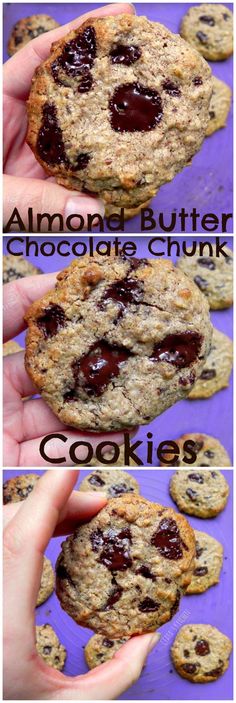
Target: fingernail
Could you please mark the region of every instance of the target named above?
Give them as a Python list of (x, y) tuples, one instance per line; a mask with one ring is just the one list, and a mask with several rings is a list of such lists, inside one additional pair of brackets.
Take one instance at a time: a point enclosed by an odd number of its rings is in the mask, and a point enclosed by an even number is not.
[[(105, 208), (102, 200), (88, 196), (84, 197), (77, 197), (73, 196), (68, 198), (66, 202), (65, 209), (65, 218), (71, 217), (72, 215), (74, 216), (72, 222), (75, 229), (77, 223), (79, 227), (79, 216), (85, 219), (89, 213), (91, 216), (96, 214), (103, 217), (105, 212)], [(76, 220), (76, 215), (78, 216), (78, 220)], [(86, 227), (86, 221), (85, 224)]]
[(152, 650), (153, 650), (155, 646), (160, 639), (161, 635), (158, 633), (154, 633), (151, 638), (149, 642), (147, 650), (149, 654)]

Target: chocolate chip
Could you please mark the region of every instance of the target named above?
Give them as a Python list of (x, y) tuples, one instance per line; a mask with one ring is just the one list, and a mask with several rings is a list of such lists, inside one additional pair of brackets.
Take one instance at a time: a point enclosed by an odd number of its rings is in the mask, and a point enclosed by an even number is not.
[(208, 568), (206, 567), (197, 567), (194, 571), (194, 575), (199, 576), (205, 576), (208, 572)]
[(153, 612), (158, 610), (160, 606), (160, 604), (156, 602), (151, 598), (150, 597), (146, 597), (139, 605), (139, 610), (142, 612)]
[(114, 130), (120, 132), (125, 132), (148, 131), (156, 127), (162, 118), (162, 104), (160, 96), (156, 91), (148, 88), (138, 83), (127, 83), (116, 88), (109, 102), (110, 116), (111, 125)]
[(130, 258), (126, 256), (123, 254), (121, 254), (120, 258), (124, 261), (128, 262), (129, 263), (130, 271), (135, 270), (136, 270), (141, 266), (145, 265), (149, 265), (149, 263), (147, 259), (145, 258), (140, 258), (134, 257)]
[(91, 485), (100, 486), (101, 486), (105, 485), (105, 481), (97, 474), (92, 474), (92, 475), (88, 480)]
[(212, 478), (218, 478), (218, 476), (216, 472), (212, 471), (211, 474)]
[[(202, 484), (204, 483), (204, 479), (203, 476), (197, 473), (192, 473), (188, 474), (188, 479), (196, 482), (200, 484)], [(194, 444), (194, 447), (195, 451), (199, 451), (199, 449), (197, 450)], [(203, 442), (202, 445), (203, 447)]]
[(230, 19), (230, 15), (229, 15), (225, 13), (223, 13), (223, 17), (226, 22), (228, 19)]
[(43, 107), (43, 120), (38, 134), (37, 145), (37, 152), (39, 156), (45, 163), (54, 165), (63, 163), (68, 164), (68, 162), (65, 151), (61, 128), (58, 125), (56, 108), (53, 104), (45, 103)]
[(190, 654), (189, 650), (186, 649), (185, 648), (183, 653), (185, 658), (187, 658), (191, 655)]
[(201, 44), (207, 44), (208, 42), (208, 36), (204, 33), (202, 31), (198, 31), (196, 34), (197, 39), (199, 40)]
[(202, 78), (200, 77), (195, 77), (192, 82), (193, 82), (194, 85), (198, 86), (203, 84)]
[(190, 498), (192, 502), (195, 502), (196, 501), (198, 496), (197, 492), (193, 490), (190, 488), (189, 487), (186, 491), (186, 495)]
[(215, 454), (214, 452), (210, 450), (206, 450), (204, 453), (204, 455), (208, 458), (214, 458)]
[(122, 317), (128, 304), (138, 304), (142, 300), (143, 294), (143, 286), (141, 282), (137, 280), (129, 278), (127, 278), (116, 281), (107, 288), (98, 304), (98, 307), (103, 310), (106, 303), (113, 302), (117, 303), (119, 305), (119, 309), (118, 320)]
[(200, 547), (198, 543), (196, 543), (196, 557), (199, 558), (202, 554), (204, 550), (204, 548)]
[(197, 259), (198, 266), (199, 265), (207, 268), (210, 270), (215, 270), (216, 267), (214, 261), (209, 257), (201, 257)]
[(108, 647), (106, 648), (110, 648), (113, 647), (114, 643), (113, 641), (106, 638), (104, 638), (102, 642), (103, 646)]
[(184, 664), (183, 666), (182, 664), (182, 668), (186, 673), (193, 674), (197, 671), (197, 667), (198, 668), (196, 664)]
[(113, 484), (109, 489), (109, 495), (111, 495), (113, 497), (127, 493), (133, 492), (134, 489), (126, 484), (127, 483), (121, 483), (119, 484)]
[(223, 665), (221, 666), (216, 668), (211, 670), (212, 671), (206, 672), (205, 671), (205, 676), (209, 676), (216, 677), (220, 676), (222, 673)]
[(173, 97), (179, 97), (181, 94), (179, 87), (169, 80), (167, 80), (161, 85), (163, 86), (163, 90)]
[(135, 573), (138, 574), (142, 575), (145, 578), (150, 579), (153, 581), (157, 580), (156, 579), (156, 577), (146, 565), (141, 565), (136, 571)]
[(198, 276), (198, 275), (194, 277), (194, 281), (196, 284), (200, 289), (202, 291), (206, 290), (208, 286), (208, 282), (200, 276)]
[(183, 544), (177, 524), (173, 519), (169, 518), (165, 518), (160, 521), (157, 531), (153, 535), (151, 539), (151, 544), (157, 548), (161, 555), (168, 559), (175, 560), (182, 558), (183, 554), (182, 544)]
[(113, 64), (120, 64), (128, 66), (136, 62), (141, 56), (141, 49), (137, 46), (132, 45), (130, 46), (122, 45), (120, 44), (114, 49), (110, 52), (111, 60)]
[(164, 579), (166, 583), (170, 584), (171, 583), (171, 579), (166, 577), (165, 579)]
[(204, 369), (199, 377), (204, 380), (209, 380), (215, 377), (216, 377), (216, 371), (213, 369)]
[(44, 645), (46, 646), (43, 646), (43, 653), (46, 655), (50, 654), (52, 649), (52, 646), (48, 645)]
[(172, 364), (180, 368), (188, 366), (196, 360), (199, 354), (201, 347), (202, 338), (198, 333), (188, 332), (177, 334), (170, 334), (161, 342), (157, 343), (150, 358), (153, 361), (164, 361)]
[(66, 320), (65, 314), (63, 309), (59, 305), (55, 304), (51, 304), (44, 310), (44, 314), (37, 318), (37, 325), (42, 331), (45, 338), (51, 337), (57, 334), (58, 331), (65, 326)]
[(88, 153), (81, 153), (76, 157), (76, 161), (75, 165), (70, 164), (70, 169), (74, 171), (81, 170), (87, 167), (88, 164), (91, 157), (90, 156)]
[(33, 39), (50, 30), (44, 30), (46, 29), (42, 26), (39, 26), (33, 30), (28, 29), (27, 32), (31, 39)]
[(210, 119), (214, 119), (215, 117), (215, 113), (212, 109), (210, 112), (209, 110), (209, 115)]
[[(72, 395), (72, 400), (75, 396), (77, 390), (82, 389), (88, 396), (100, 396), (113, 378), (118, 376), (121, 368), (132, 353), (123, 347), (110, 346), (106, 341), (101, 341), (94, 344), (90, 349), (88, 353), (72, 363), (72, 369), (75, 381), (75, 388), (71, 389)], [(64, 400), (70, 399), (67, 392), (64, 396)]]
[(120, 586), (116, 585), (116, 586), (112, 591), (108, 599), (104, 609), (105, 611), (110, 610), (115, 603), (119, 600), (122, 594), (123, 590), (124, 589)]
[(78, 94), (79, 93), (89, 92), (93, 84), (93, 78), (91, 73), (89, 71), (81, 80), (77, 90), (78, 90)]
[(195, 649), (196, 654), (200, 655), (201, 656), (205, 656), (210, 653), (210, 649), (209, 644), (206, 640), (202, 639), (201, 639), (196, 642)]
[(130, 545), (132, 541), (130, 529), (128, 528), (118, 531), (112, 528), (108, 529), (106, 532), (102, 532), (99, 528), (97, 530), (91, 533), (90, 538), (93, 551), (98, 551), (102, 549), (98, 560), (105, 565), (110, 571), (125, 570), (132, 565), (132, 559), (130, 553)]
[(213, 17), (211, 16), (203, 15), (199, 17), (199, 20), (204, 23), (209, 25), (210, 26), (215, 26), (215, 21)]
[(96, 39), (95, 32), (93, 27), (88, 27), (81, 33), (79, 33), (77, 37), (71, 41), (65, 44), (62, 54), (56, 60), (51, 67), (54, 79), (58, 82), (58, 71), (63, 70), (69, 76), (74, 78), (80, 76), (85, 76), (93, 66), (96, 55)]

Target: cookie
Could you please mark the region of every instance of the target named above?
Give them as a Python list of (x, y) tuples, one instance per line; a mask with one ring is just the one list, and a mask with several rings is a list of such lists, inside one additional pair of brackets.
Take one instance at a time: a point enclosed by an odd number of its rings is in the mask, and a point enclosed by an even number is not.
[(177, 267), (187, 274), (186, 275), (192, 279), (207, 299), (209, 304), (210, 308), (214, 310), (227, 308), (231, 306), (233, 302), (233, 254), (231, 249), (224, 247), (225, 255), (216, 256), (216, 248), (212, 244), (213, 256), (209, 256), (208, 253), (200, 255), (199, 250), (192, 256), (185, 255), (178, 260)]
[(55, 20), (48, 15), (43, 14), (39, 14), (26, 17), (19, 20), (13, 27), (8, 43), (8, 54), (11, 56), (21, 49), (33, 39), (44, 33), (56, 28), (60, 26)]
[[(109, 460), (110, 462), (110, 467), (115, 466), (139, 466), (139, 465), (135, 460), (130, 457), (129, 458), (129, 464), (126, 463), (124, 453), (125, 455), (125, 452), (124, 445), (120, 445), (119, 448), (119, 456), (118, 458), (115, 462), (113, 458), (114, 456), (114, 452), (110, 451), (105, 452), (103, 455), (103, 459), (107, 461)], [(104, 466), (102, 467), (109, 466), (104, 462), (106, 461), (99, 461), (96, 457), (92, 457), (94, 458), (89, 462), (88, 462), (87, 466)], [(138, 455), (137, 450), (135, 453)]]
[(222, 633), (216, 628), (207, 624), (190, 624), (182, 627), (178, 632), (171, 650), (171, 654), (174, 666), (179, 674), (184, 678), (197, 683), (206, 683), (217, 680), (227, 669), (229, 664), (229, 659), (232, 648), (232, 644), (229, 638)]
[(129, 208), (135, 208), (154, 196), (161, 185), (172, 180), (191, 160), (202, 144), (209, 119), (209, 106), (212, 89), (211, 70), (203, 58), (178, 35), (172, 33), (162, 25), (134, 15), (117, 15), (90, 19), (52, 45), (50, 57), (39, 66), (34, 76), (28, 103), (28, 129), (27, 140), (37, 159), (47, 173), (55, 177), (57, 182), (70, 189), (95, 193), (108, 205)]
[(38, 593), (36, 606), (38, 606), (45, 602), (54, 591), (54, 572), (53, 567), (51, 562), (48, 558), (44, 556), (43, 561), (43, 566), (41, 578), (40, 588)]
[(41, 269), (34, 266), (27, 260), (22, 257), (24, 256), (4, 255), (3, 258), (3, 284), (25, 277), (35, 275), (42, 273)]
[(11, 340), (9, 341), (4, 343), (3, 346), (3, 356), (7, 356), (23, 350), (23, 349), (18, 343), (13, 340)]
[(22, 474), (7, 480), (3, 485), (3, 504), (19, 502), (27, 498), (29, 494), (33, 489), (36, 483), (40, 479), (39, 475), (35, 474)]
[(130, 638), (123, 638), (112, 640), (107, 638), (102, 635), (96, 634), (91, 637), (85, 647), (84, 653), (86, 662), (89, 668), (92, 669), (112, 659), (114, 655), (120, 648)]
[(187, 589), (186, 594), (198, 594), (203, 592), (215, 584), (219, 583), (221, 570), (223, 561), (223, 548), (220, 542), (211, 536), (202, 531), (194, 530), (196, 542), (196, 562), (191, 581)]
[(187, 12), (182, 21), (180, 32), (181, 36), (185, 38), (205, 59), (215, 61), (226, 59), (233, 53), (233, 16), (231, 11), (225, 6), (221, 4), (215, 4), (211, 3), (192, 6)]
[(91, 473), (83, 479), (79, 486), (79, 491), (101, 491), (105, 492), (108, 498), (113, 498), (121, 495), (124, 493), (139, 493), (139, 487), (138, 483), (134, 477), (126, 472), (111, 468), (107, 470), (98, 470)]
[[(201, 433), (188, 433), (173, 441), (176, 443), (179, 449), (179, 457), (175, 458), (173, 452), (169, 454), (165, 453), (165, 459), (173, 463), (168, 463), (168, 466), (180, 466), (191, 470), (192, 467), (215, 467), (232, 466), (232, 463), (228, 454), (222, 444), (215, 437)], [(189, 460), (193, 458), (193, 453), (197, 456), (193, 463), (189, 464)], [(195, 444), (189, 444), (189, 448), (186, 448), (186, 443), (193, 442)], [(163, 462), (160, 466), (166, 466), (167, 464)], [(188, 462), (183, 460), (188, 458)]]
[(48, 623), (44, 625), (36, 626), (36, 648), (39, 655), (45, 662), (47, 665), (52, 667), (60, 671), (64, 670), (63, 669), (67, 654), (64, 646), (60, 642), (54, 630)]
[(117, 430), (148, 423), (157, 415), (188, 394), (203, 367), (211, 339), (211, 326), (207, 302), (194, 284), (167, 260), (127, 259), (113, 253), (109, 256), (87, 256), (75, 261), (57, 276), (57, 287), (31, 306), (25, 318), (29, 327), (26, 344), (26, 369), (42, 396), (62, 422), (77, 428), (95, 431)]
[(62, 608), (78, 623), (112, 639), (127, 637), (145, 632), (153, 631), (172, 618), (178, 609), (180, 600), (191, 580), (194, 565), (195, 547), (195, 540), (193, 531), (186, 519), (171, 509), (148, 501), (140, 496), (132, 494), (125, 494), (110, 501), (90, 522), (79, 527), (62, 545), (62, 551), (58, 558), (56, 568), (56, 589)]
[(223, 474), (219, 471), (209, 471), (204, 469), (197, 472), (191, 471), (176, 471), (173, 475), (170, 482), (170, 495), (180, 510), (188, 514), (203, 518), (210, 518), (215, 516), (225, 508), (229, 493), (229, 486)]
[[(151, 200), (150, 199), (145, 202), (141, 204), (136, 207), (130, 208), (124, 208), (124, 220), (127, 220), (132, 218), (140, 214), (142, 210), (143, 209), (144, 209), (150, 205)], [(120, 216), (121, 214), (121, 208), (116, 205), (112, 205), (112, 203), (110, 204), (106, 204), (105, 207), (105, 215), (108, 219), (111, 215), (116, 215)]]
[(213, 83), (213, 90), (209, 108), (209, 114), (210, 120), (207, 127), (206, 132), (206, 136), (210, 136), (214, 132), (221, 128), (226, 126), (226, 123), (231, 103), (231, 95), (232, 95), (230, 87), (224, 82), (214, 76), (212, 77)]
[(230, 375), (232, 370), (233, 360), (233, 342), (229, 337), (213, 327), (213, 332), (210, 350), (203, 369), (200, 375), (188, 396), (189, 399), (203, 398), (207, 398), (211, 396), (221, 389), (228, 387)]

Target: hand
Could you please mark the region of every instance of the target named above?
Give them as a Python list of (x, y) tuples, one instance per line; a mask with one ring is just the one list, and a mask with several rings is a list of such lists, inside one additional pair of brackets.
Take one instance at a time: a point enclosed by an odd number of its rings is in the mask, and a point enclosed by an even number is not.
[(106, 497), (101, 493), (86, 493), (72, 492), (78, 477), (78, 470), (52, 470), (45, 473), (37, 483), (33, 491), (23, 503), (10, 504), (4, 508), (5, 519), (4, 542), (4, 699), (13, 700), (57, 699), (62, 700), (101, 700), (117, 699), (140, 675), (147, 656), (160, 637), (153, 633), (135, 637), (121, 647), (112, 660), (84, 675), (73, 677), (67, 677), (60, 672), (47, 666), (37, 654), (35, 646), (35, 608), (42, 570), (43, 555), (48, 543), (52, 536), (68, 534), (73, 531), (79, 522), (91, 519), (106, 503)]
[[(46, 213), (50, 215), (61, 213), (65, 219), (72, 214), (79, 213), (86, 219), (88, 213), (104, 215), (104, 206), (101, 200), (70, 190), (56, 184), (53, 178), (49, 178), (37, 160), (26, 142), (27, 124), (27, 117), (26, 104), (31, 86), (31, 81), (37, 66), (49, 56), (51, 44), (58, 40), (71, 30), (77, 28), (90, 16), (102, 16), (136, 12), (131, 4), (115, 4), (99, 8), (83, 15), (64, 26), (41, 35), (30, 42), (13, 56), (4, 66), (4, 211), (4, 225), (8, 222), (16, 206), (26, 225), (28, 208), (32, 207), (35, 213)], [(53, 226), (53, 231), (58, 231), (58, 223), (55, 219)], [(48, 231), (45, 218), (43, 222), (45, 229), (40, 231)]]
[[(47, 442), (47, 456), (56, 460), (63, 466), (73, 466), (76, 462), (69, 457), (69, 448), (74, 441), (89, 442), (94, 449), (101, 442), (106, 440), (116, 442), (119, 446), (124, 440), (124, 436), (121, 432), (105, 434), (81, 433), (61, 423), (41, 398), (23, 400), (23, 398), (31, 396), (37, 392), (24, 368), (24, 352), (20, 352), (4, 357), (4, 392), (3, 396), (4, 406), (4, 466), (20, 466), (24, 467), (33, 466), (48, 466), (49, 462), (43, 459), (39, 451), (40, 443), (45, 436), (54, 433), (63, 433), (68, 439), (65, 443), (58, 439), (52, 439)], [(4, 341), (10, 340), (25, 329), (24, 316), (31, 303), (41, 297), (55, 285), (56, 279), (56, 274), (45, 274), (20, 279), (4, 285), (3, 289), (4, 303), (3, 315), (4, 319)], [(87, 449), (83, 445), (75, 450), (77, 459), (82, 462), (87, 459)], [(66, 460), (62, 463), (58, 461), (63, 455)], [(104, 447), (103, 454), (110, 448)]]

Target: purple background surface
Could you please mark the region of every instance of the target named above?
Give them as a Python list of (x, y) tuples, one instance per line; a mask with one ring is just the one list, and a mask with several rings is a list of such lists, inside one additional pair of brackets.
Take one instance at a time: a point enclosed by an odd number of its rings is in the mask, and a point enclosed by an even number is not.
[[(222, 213), (233, 213), (233, 122), (232, 109), (227, 121), (227, 127), (218, 131), (205, 140), (200, 151), (194, 158), (191, 167), (186, 168), (174, 178), (172, 182), (161, 187), (159, 194), (153, 199), (152, 206), (157, 219), (159, 211), (164, 213), (164, 221), (168, 226), (170, 222), (170, 211), (178, 212), (182, 206), (189, 214), (194, 206), (202, 216), (207, 213), (215, 213), (221, 222)], [(103, 3), (15, 3), (5, 3), (4, 8), (4, 60), (8, 59), (7, 50), (7, 42), (14, 23), (21, 18), (32, 14), (45, 12), (55, 18), (59, 23), (64, 24), (86, 12), (101, 7)], [(146, 15), (148, 19), (161, 22), (174, 33), (178, 33), (182, 18), (190, 5), (185, 3), (135, 3), (136, 9), (138, 15)], [(224, 61), (210, 62), (213, 74), (228, 83), (232, 89), (233, 74), (233, 61), (231, 57)], [(140, 229), (140, 216), (126, 222), (125, 232), (137, 233)], [(232, 220), (228, 220), (227, 232), (233, 232)], [(174, 231), (181, 234), (181, 224), (177, 221)], [(191, 233), (192, 229), (189, 225), (185, 230)], [(200, 225), (197, 232), (204, 232)], [(233, 4), (225, 4), (232, 10)], [(157, 223), (156, 231), (161, 231)], [(222, 231), (219, 225), (218, 232)]]
[[(181, 678), (175, 671), (170, 658), (170, 648), (180, 627), (189, 623), (203, 623), (213, 625), (232, 639), (233, 633), (233, 525), (232, 512), (233, 490), (233, 471), (229, 470), (223, 472), (230, 486), (230, 494), (226, 509), (215, 518), (206, 520), (187, 516), (193, 528), (205, 531), (220, 541), (224, 548), (224, 560), (219, 584), (209, 589), (203, 594), (183, 597), (178, 612), (170, 622), (160, 628), (161, 637), (160, 641), (151, 654), (140, 678), (126, 693), (121, 696), (121, 700), (231, 700), (233, 696), (233, 663), (231, 658), (229, 669), (218, 681), (206, 684), (193, 684)], [(47, 602), (36, 609), (36, 624), (50, 623), (55, 630), (60, 640), (66, 647), (68, 653), (64, 673), (73, 676), (87, 671), (82, 648), (87, 642), (91, 635), (89, 630), (79, 627), (61, 608), (57, 598), (54, 593)], [(162, 469), (157, 471), (139, 470), (130, 471), (139, 482), (141, 494), (148, 499), (168, 506), (175, 507), (168, 491), (168, 484), (172, 471)], [(61, 537), (51, 540), (45, 554), (55, 563), (60, 550)], [(4, 470), (4, 480), (24, 472), (25, 470)], [(82, 470), (80, 477), (84, 478), (89, 470)], [(39, 469), (36, 473), (43, 473)]]
[[(153, 440), (155, 448), (163, 441), (169, 439), (177, 439), (180, 435), (191, 432), (203, 432), (219, 439), (233, 460), (233, 382), (231, 373), (230, 386), (218, 392), (208, 399), (196, 400), (183, 400), (170, 408), (148, 425), (140, 427), (134, 441), (140, 440), (144, 441), (137, 452), (143, 462), (144, 466), (148, 465), (146, 454), (147, 448), (147, 432), (153, 432)], [(67, 266), (74, 257), (70, 256), (64, 258), (55, 253), (52, 257), (45, 257), (40, 254), (38, 257), (30, 256), (29, 260), (45, 272), (59, 271)], [(233, 307), (225, 310), (211, 311), (211, 320), (215, 327), (233, 338)], [(137, 257), (151, 257), (148, 251), (149, 238), (142, 236), (131, 238), (137, 244)], [(41, 238), (32, 236), (31, 239), (39, 243), (45, 241), (52, 241), (56, 244), (58, 239), (54, 237)], [(233, 247), (233, 237), (223, 237), (220, 241), (227, 241), (228, 246)], [(24, 251), (23, 244), (14, 244), (14, 251)], [(15, 338), (24, 347), (24, 333)], [(186, 241), (191, 245), (192, 238), (179, 238), (174, 241)], [(88, 243), (88, 237), (79, 237), (74, 241), (82, 241)], [(154, 452), (152, 465), (157, 466), (156, 452)], [(4, 253), (6, 253), (6, 243), (8, 238), (4, 236)], [(164, 244), (159, 245), (158, 249), (164, 251)], [(122, 237), (122, 242), (129, 241), (127, 237)], [(199, 241), (206, 241), (207, 237), (201, 237)], [(94, 243), (102, 240), (94, 237)], [(214, 242), (216, 238), (213, 238), (207, 240)], [(71, 241), (74, 237), (65, 237)], [(173, 255), (173, 261), (177, 260)]]

